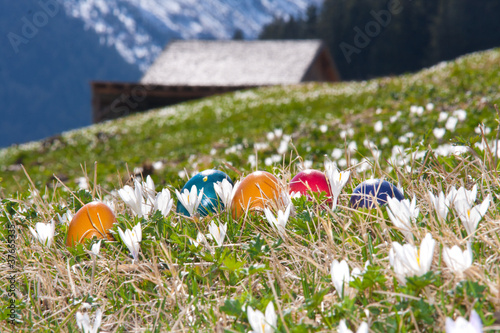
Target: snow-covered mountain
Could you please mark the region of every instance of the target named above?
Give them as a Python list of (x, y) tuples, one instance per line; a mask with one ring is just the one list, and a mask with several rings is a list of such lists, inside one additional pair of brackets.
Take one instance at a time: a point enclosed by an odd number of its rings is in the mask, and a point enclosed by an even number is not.
[(321, 6), (322, 0), (38, 0), (0, 0), (0, 33), (5, 37), (0, 39), (0, 143), (0, 147), (55, 135), (65, 130), (89, 125), (91, 121), (91, 98), (89, 82), (93, 80), (137, 81), (171, 39), (230, 39), (239, 28), (247, 39), (256, 38), (261, 28), (275, 17), (303, 16), (309, 5)]
[(268, 23), (275, 17), (296, 17), (304, 14), (308, 6), (313, 5), (319, 7), (323, 0), (65, 0), (64, 5), (67, 14), (84, 22), (87, 29), (91, 29), (99, 35), (101, 43), (114, 46), (126, 61), (138, 65), (143, 72), (155, 59), (170, 39), (230, 39), (238, 29), (244, 32), (245, 37), (251, 39), (256, 38), (264, 25)]

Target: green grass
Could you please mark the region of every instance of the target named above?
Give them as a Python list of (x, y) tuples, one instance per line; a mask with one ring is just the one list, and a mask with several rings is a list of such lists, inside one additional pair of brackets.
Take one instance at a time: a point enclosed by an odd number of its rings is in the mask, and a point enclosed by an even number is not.
[[(53, 139), (0, 150), (0, 206), (2, 269), (2, 292), (10, 274), (15, 275), (17, 292), (14, 298), (1, 294), (1, 332), (15, 329), (6, 323), (8, 301), (15, 298), (18, 311), (17, 331), (77, 331), (75, 311), (83, 311), (83, 302), (104, 311), (102, 331), (250, 331), (247, 314), (241, 307), (250, 306), (263, 312), (270, 300), (276, 305), (279, 332), (326, 332), (335, 330), (343, 318), (353, 330), (363, 321), (369, 322), (370, 329), (377, 332), (443, 332), (446, 317), (467, 316), (475, 308), (487, 328), (498, 329), (500, 271), (499, 201), (498, 162), (492, 143), (498, 139), (498, 116), (493, 104), (500, 104), (500, 49), (474, 54), (410, 75), (353, 83), (304, 85), (264, 88), (208, 98), (68, 132)], [(288, 221), (286, 236), (281, 237), (269, 227), (264, 215), (256, 214), (235, 222), (223, 212), (216, 219), (229, 223), (224, 247), (192, 245), (188, 238), (196, 238), (197, 232), (207, 233), (211, 217), (195, 221), (172, 213), (166, 219), (158, 214), (144, 220), (133, 216), (114, 191), (128, 181), (133, 170), (161, 160), (164, 166), (151, 174), (158, 188), (180, 189), (188, 177), (180, 178), (183, 169), (189, 175), (208, 168), (222, 169), (235, 180), (255, 169), (267, 170), (280, 177), (285, 187), (302, 163), (312, 163), (313, 167), (322, 170), (326, 155), (351, 173), (351, 179), (342, 192), (339, 209), (332, 213), (302, 199), (294, 201), (297, 213)], [(391, 223), (384, 207), (369, 212), (349, 209), (348, 199), (356, 185), (372, 176), (389, 179), (403, 187), (408, 198), (416, 195), (421, 212), (414, 230), (417, 245), (429, 231), (437, 241), (431, 273), (399, 284), (387, 257), (393, 241), (405, 243), (404, 237)], [(104, 243), (94, 271), (88, 251), (90, 243), (73, 249), (64, 247), (67, 224), (57, 222), (55, 244), (48, 250), (34, 240), (27, 228), (38, 222), (47, 222), (96, 198), (114, 201), (120, 228), (130, 228), (140, 221), (144, 231), (139, 263), (132, 264), (127, 248), (119, 241)], [(461, 278), (449, 271), (442, 261), (442, 247), (458, 245), (464, 250), (468, 235), (453, 210), (445, 223), (438, 221), (426, 193), (450, 188), (478, 184), (478, 203), (491, 194), (494, 199), (473, 240), (474, 264)], [(371, 262), (363, 278), (350, 283), (358, 292), (352, 299), (340, 299), (332, 284), (329, 266), (334, 259), (346, 259), (351, 267), (363, 268), (367, 261)], [(456, 128), (437, 140), (432, 130), (445, 127), (446, 121), (439, 121), (441, 112), (451, 117), (460, 109), (467, 111), (465, 119), (457, 121)], [(9, 225), (15, 225), (18, 236), (15, 246), (16, 268), (9, 271), (7, 234)], [(451, 144), (466, 147), (467, 152), (459, 155), (439, 153)], [(77, 178), (87, 176), (91, 191), (78, 190)], [(282, 129), (283, 136), (269, 140), (266, 136), (276, 129)], [(486, 132), (480, 136), (475, 128), (483, 122)], [(380, 120), (384, 126), (376, 133), (374, 123)], [(21, 169), (22, 163), (33, 184)], [(483, 140), (490, 146), (477, 146)], [(249, 163), (256, 154), (255, 164)]]

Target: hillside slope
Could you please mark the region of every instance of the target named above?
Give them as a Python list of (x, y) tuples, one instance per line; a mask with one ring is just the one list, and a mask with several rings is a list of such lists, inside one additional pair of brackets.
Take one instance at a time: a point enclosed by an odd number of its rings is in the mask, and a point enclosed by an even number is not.
[[(496, 49), (463, 57), (455, 61), (438, 65), (415, 74), (362, 82), (332, 84), (317, 84), (264, 88), (214, 97), (161, 109), (65, 133), (57, 138), (0, 150), (0, 169), (3, 179), (4, 192), (26, 189), (26, 179), (19, 165), (24, 165), (37, 186), (54, 185), (53, 173), (71, 184), (83, 175), (82, 166), (91, 174), (97, 160), (98, 183), (112, 189), (116, 188), (134, 168), (147, 167), (149, 163), (161, 161), (164, 167), (156, 171), (152, 178), (161, 184), (179, 184), (184, 169), (189, 173), (230, 162), (238, 169), (245, 172), (256, 167), (269, 168), (282, 160), (282, 155), (290, 152), (293, 144), (301, 157), (317, 165), (321, 164), (326, 154), (344, 168), (364, 160), (373, 161), (371, 148), (377, 147), (375, 154), (383, 168), (388, 168), (387, 160), (394, 160), (399, 167), (409, 162), (403, 150), (418, 142), (423, 149), (429, 146), (446, 155), (457, 136), (468, 138), (477, 136), (479, 124), (483, 122), (488, 139), (496, 136), (496, 114), (493, 105), (500, 104), (500, 93), (497, 88), (500, 84), (500, 50)], [(281, 128), (283, 135), (272, 135), (268, 132)], [(357, 171), (369, 170), (373, 169), (366, 164)]]

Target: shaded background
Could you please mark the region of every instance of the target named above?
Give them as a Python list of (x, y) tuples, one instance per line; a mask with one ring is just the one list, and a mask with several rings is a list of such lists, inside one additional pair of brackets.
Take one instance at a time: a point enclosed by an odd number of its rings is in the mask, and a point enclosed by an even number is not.
[[(470, 52), (500, 45), (500, 3), (496, 0), (441, 0), (435, 1), (413, 0), (395, 0), (401, 11), (390, 16), (390, 22), (371, 37), (364, 47), (356, 47), (357, 31), (366, 32), (367, 25), (376, 22), (373, 14), (387, 9), (390, 1), (372, 0), (283, 0), (272, 1), (258, 0), (245, 1), (223, 0), (174, 0), (170, 1), (150, 0), (70, 0), (55, 2), (57, 0), (0, 0), (0, 100), (0, 147), (56, 135), (62, 131), (89, 125), (91, 121), (91, 100), (89, 84), (91, 80), (137, 81), (171, 39), (288, 39), (321, 38), (327, 43), (344, 80), (357, 80), (412, 71)], [(27, 22), (43, 19), (43, 14), (48, 19), (28, 38), (23, 33)], [(354, 46), (358, 50), (347, 58), (340, 45)], [(25, 40), (17, 48), (12, 46), (12, 33)], [(51, 5), (59, 10), (52, 17), (44, 8)]]
[[(424, 0), (325, 0), (321, 8), (311, 6), (302, 18), (278, 19), (265, 27), (260, 35), (260, 39), (278, 39), (321, 38), (327, 43), (342, 76), (344, 80), (357, 80), (389, 75), (395, 75), (429, 66), (444, 60), (449, 60), (464, 54), (494, 47), (500, 45), (500, 0), (438, 0), (434, 1)], [(348, 62), (341, 46), (343, 42), (357, 48), (359, 52), (351, 53)], [(356, 47), (355, 37), (362, 34), (366, 37), (358, 37), (363, 47)], [(395, 13), (386, 18), (390, 5)], [(377, 34), (377, 24), (380, 28)]]
[[(91, 121), (91, 97), (89, 84), (91, 80), (137, 81), (171, 39), (231, 39), (237, 29), (245, 32), (245, 38), (256, 38), (264, 25), (272, 21), (274, 17), (300, 16), (310, 4), (320, 5), (322, 0), (287, 0), (269, 1), (263, 0), (239, 1), (217, 0), (63, 0), (0, 0), (0, 101), (0, 147), (56, 135), (62, 131), (89, 125)], [(22, 31), (27, 21), (31, 23), (38, 19), (40, 26), (32, 37), (25, 38)], [(19, 44), (17, 54), (9, 38), (11, 32), (28, 42)], [(52, 18), (42, 7), (59, 8)], [(44, 14), (48, 22), (42, 21)]]

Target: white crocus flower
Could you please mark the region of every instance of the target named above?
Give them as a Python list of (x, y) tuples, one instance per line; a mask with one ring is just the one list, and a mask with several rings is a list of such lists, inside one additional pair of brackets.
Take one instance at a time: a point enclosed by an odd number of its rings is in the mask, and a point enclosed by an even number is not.
[(445, 128), (450, 131), (454, 133), (458, 120), (456, 117), (450, 116), (447, 120), (445, 124)]
[(273, 333), (277, 326), (277, 316), (274, 307), (273, 302), (270, 302), (267, 306), (265, 312), (265, 316), (261, 311), (257, 310), (254, 311), (250, 306), (247, 306), (247, 316), (252, 329), (251, 333)]
[(398, 183), (396, 187), (401, 193), (404, 197), (404, 192), (405, 194), (403, 186), (401, 185), (399, 181), (398, 182)]
[[(345, 322), (345, 319), (341, 319), (338, 328), (338, 333), (353, 333), (353, 331), (348, 328)], [(362, 322), (357, 331), (355, 332), (358, 333), (367, 333), (369, 332), (368, 328), (368, 324), (366, 322)]]
[(471, 266), (473, 261), (472, 251), (470, 241), (467, 244), (467, 249), (463, 252), (458, 246), (454, 246), (450, 249), (451, 248), (444, 247), (443, 252), (443, 259), (449, 269), (455, 273), (461, 274)]
[(142, 181), (142, 182), (137, 178), (134, 179), (134, 186), (137, 191), (137, 195), (139, 195), (139, 190), (142, 195), (143, 199), (141, 202), (142, 215), (147, 218), (151, 212), (154, 206), (154, 203), (156, 198), (156, 194), (154, 182), (150, 176), (148, 176), (146, 182)]
[(200, 232), (198, 232), (196, 240), (191, 240), (192, 244), (196, 246), (197, 248), (201, 243), (206, 244), (207, 244), (207, 242), (206, 238), (204, 234)]
[(292, 194), (288, 193), (288, 191), (281, 191), (281, 192), (277, 201), (278, 205), (278, 207), (288, 207), (288, 205), (292, 205), (291, 209), (291, 213), (295, 211), (295, 207), (293, 206), (292, 199)]
[(387, 210), (389, 217), (393, 223), (405, 236), (409, 240), (413, 240), (413, 234), (411, 230), (413, 224), (416, 220), (419, 214), (419, 209), (416, 205), (416, 197), (414, 196), (411, 202), (407, 199), (402, 200), (400, 201), (396, 198), (387, 197), (388, 205)]
[[(291, 195), (288, 191), (282, 190), (284, 191), (281, 191), (279, 196), (277, 200), (276, 199), (277, 208), (278, 210), (283, 209), (281, 210), (286, 210), (291, 205), (289, 215), (291, 214), (292, 216), (295, 215), (296, 210), (294, 204), (293, 206), (292, 197), (292, 193)], [(300, 193), (299, 191), (299, 195), (300, 197)]]
[(410, 244), (406, 244), (402, 246), (398, 242), (393, 242), (393, 246), (389, 253), (389, 257), (390, 263), (394, 270), (398, 279), (402, 284), (406, 284), (406, 277), (419, 276), (426, 274), (430, 270), (436, 241), (432, 237), (430, 233), (428, 233), (421, 243), (419, 251), (417, 247)]
[(285, 230), (285, 228), (289, 218), (290, 212), (292, 205), (290, 202), (284, 212), (282, 210), (278, 210), (278, 214), (276, 218), (273, 213), (267, 208), (263, 209), (267, 220), (269, 224), (281, 234), (283, 234)]
[(69, 225), (73, 218), (73, 213), (69, 210), (67, 210), (62, 216), (58, 214), (58, 218), (60, 223), (62, 224)]
[(472, 206), (476, 200), (477, 194), (477, 183), (470, 191), (465, 189), (464, 187), (460, 187), (456, 192), (453, 198), (453, 202), (454, 204), (458, 202), (464, 201), (470, 206)]
[(327, 177), (330, 187), (333, 198), (332, 197), (333, 207), (334, 210), (337, 204), (337, 200), (339, 196), (341, 191), (349, 179), (350, 171), (339, 172), (335, 163), (330, 161), (325, 161), (325, 173)]
[(123, 189), (118, 190), (118, 193), (121, 198), (132, 210), (135, 216), (144, 217), (148, 217), (155, 203), (156, 195), (155, 186), (152, 178), (148, 175), (146, 182), (142, 182), (136, 178), (134, 180), (134, 188), (126, 184)]
[(146, 201), (153, 202), (154, 202), (156, 195), (155, 185), (154, 182), (150, 176), (148, 175), (146, 179), (146, 182), (143, 182), (142, 185), (144, 189), (144, 195), (146, 199), (149, 199)]
[(489, 207), (490, 203), (490, 195), (479, 205), (473, 207), (465, 200), (455, 200), (454, 207), (457, 214), (465, 228), (469, 236), (474, 234), (480, 221), (487, 211)]
[(442, 191), (436, 196), (431, 192), (429, 191), (428, 193), (434, 208), (435, 208), (437, 214), (439, 219), (443, 221), (445, 221), (449, 210), (450, 204), (450, 202), (447, 197), (446, 198), (444, 194)]
[(103, 200), (103, 203), (109, 207), (113, 212), (114, 214), (115, 212), (115, 202), (112, 200)]
[(457, 190), (455, 186), (451, 186), (453, 187), (450, 187), (446, 196), (446, 198), (450, 204), (451, 206), (454, 203), (456, 195), (457, 195)]
[(85, 177), (80, 177), (75, 180), (79, 183), (78, 184), (79, 189), (86, 190), (90, 189), (89, 188), (89, 186), (88, 179)]
[(197, 210), (202, 200), (203, 196), (203, 189), (198, 193), (196, 185), (193, 185), (190, 192), (188, 189), (184, 189), (183, 193), (179, 193), (176, 189), (176, 195), (178, 199), (181, 203), (184, 206), (191, 216), (193, 216)]
[(140, 249), (140, 243), (142, 240), (142, 231), (141, 224), (139, 223), (131, 229), (126, 229), (124, 233), (118, 226), (118, 232), (120, 237), (127, 247), (135, 260), (138, 260), (138, 257)]
[(434, 136), (439, 140), (440, 139), (445, 135), (446, 131), (446, 129), (444, 128), (434, 128), (433, 131)]
[(450, 317), (446, 318), (446, 333), (482, 333), (482, 324), (480, 316), (475, 312), (477, 311), (472, 310), (469, 322), (464, 318), (460, 316), (454, 321)]
[(102, 316), (102, 312), (99, 308), (96, 312), (96, 313), (95, 319), (93, 327), (92, 325), (91, 327), (90, 320), (88, 313), (81, 314), (83, 313), (77, 311), (76, 316), (76, 321), (78, 326), (83, 332), (84, 333), (97, 333), (98, 330), (101, 324)]
[(332, 281), (337, 292), (342, 299), (345, 295), (346, 296), (352, 297), (355, 291), (349, 287), (349, 282), (353, 281), (355, 277), (359, 276), (361, 273), (357, 267), (353, 269), (351, 275), (347, 262), (343, 259), (340, 263), (338, 260), (334, 260), (331, 265), (331, 273)]
[(154, 202), (154, 211), (158, 211), (159, 210), (164, 217), (167, 217), (173, 205), (173, 200), (170, 193), (168, 189), (165, 188), (160, 192), (156, 195)]
[(219, 247), (223, 245), (224, 239), (226, 235), (227, 227), (227, 223), (222, 225), (219, 221), (219, 225), (216, 225), (214, 221), (212, 220), (210, 225), (209, 226), (209, 231), (213, 238), (215, 240)]
[(34, 238), (36, 239), (43, 245), (50, 247), (53, 241), (54, 236), (55, 232), (55, 221), (53, 220), (49, 223), (42, 223), (40, 222), (36, 223), (35, 228), (29, 227), (29, 229)]
[(101, 241), (103, 240), (99, 240), (99, 241), (93, 244), (91, 248), (91, 252), (93, 256), (98, 256), (98, 255), (100, 251)]
[(233, 198), (239, 185), (239, 181), (235, 182), (234, 187), (227, 179), (223, 179), (222, 182), (218, 182), (214, 184), (214, 189), (220, 199), (224, 205), (227, 212), (230, 209), (232, 201)]
[(127, 205), (131, 209), (135, 216), (143, 217), (145, 212), (147, 211), (145, 202), (142, 191), (142, 187), (136, 183), (134, 188), (126, 184), (122, 189), (118, 190), (118, 193), (121, 198)]

